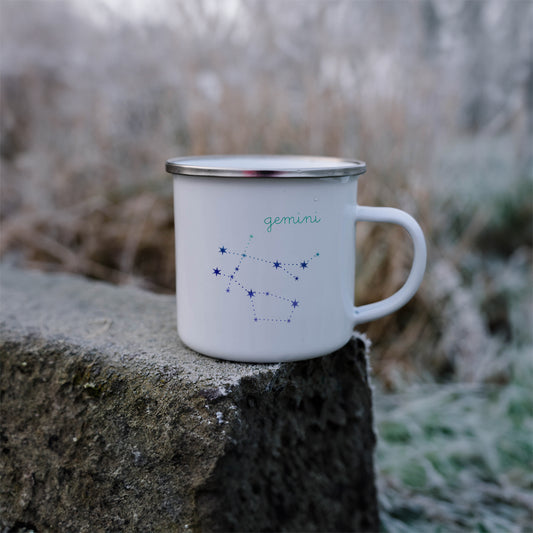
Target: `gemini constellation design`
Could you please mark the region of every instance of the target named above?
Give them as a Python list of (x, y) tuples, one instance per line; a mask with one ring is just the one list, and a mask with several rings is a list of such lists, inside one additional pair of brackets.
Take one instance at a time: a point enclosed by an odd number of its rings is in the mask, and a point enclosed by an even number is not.
[[(245, 264), (266, 266), (271, 268), (272, 275), (279, 279), (285, 277), (295, 282), (299, 281), (301, 276), (309, 269), (312, 262), (320, 256), (318, 252), (307, 258), (294, 262), (281, 261), (280, 258), (265, 258), (249, 254), (248, 250), (254, 237), (250, 235), (246, 244), (241, 251), (236, 251), (223, 245), (218, 248), (218, 254), (226, 259), (234, 256), (237, 261), (234, 267), (225, 272), (220, 266), (212, 268), (212, 275), (218, 278), (228, 280), (224, 291), (228, 295), (236, 291), (248, 300), (251, 316), (254, 322), (278, 322), (291, 323), (294, 313), (301, 305), (300, 300), (295, 297), (288, 297), (278, 294), (272, 290), (248, 286), (238, 279)], [(272, 316), (260, 315), (258, 298), (263, 297), (269, 301), (279, 303), (283, 314)]]

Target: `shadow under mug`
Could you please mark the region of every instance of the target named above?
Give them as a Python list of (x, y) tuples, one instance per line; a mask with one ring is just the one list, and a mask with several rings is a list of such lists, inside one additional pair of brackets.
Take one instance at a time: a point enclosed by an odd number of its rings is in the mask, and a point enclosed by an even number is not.
[[(331, 353), (348, 342), (356, 325), (390, 314), (408, 302), (418, 289), (424, 274), (427, 254), (425, 240), (420, 226), (410, 215), (396, 208), (357, 206), (357, 177), (366, 171), (365, 162), (325, 157), (291, 156), (235, 156), (174, 157), (166, 162), (166, 170), (174, 176), (176, 264), (177, 326), (182, 341), (191, 348), (208, 356), (242, 362), (282, 362), (312, 358)], [(407, 281), (395, 294), (383, 300), (354, 308), (356, 254), (355, 241), (355, 224), (360, 221), (386, 222), (400, 225), (408, 231), (414, 246), (413, 263)]]

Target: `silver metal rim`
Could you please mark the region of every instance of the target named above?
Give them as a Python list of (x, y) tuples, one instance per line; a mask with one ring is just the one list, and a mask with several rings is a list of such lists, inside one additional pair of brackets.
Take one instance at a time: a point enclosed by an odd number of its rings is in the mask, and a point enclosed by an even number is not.
[[(316, 161), (317, 167), (307, 166), (295, 168), (263, 169), (257, 164), (245, 169), (220, 166), (215, 166), (209, 161), (224, 159), (223, 155), (185, 157), (173, 158), (166, 161), (166, 171), (173, 174), (192, 176), (217, 177), (232, 177), (249, 178), (258, 177), (289, 178), (314, 178), (353, 176), (362, 174), (366, 172), (366, 163), (359, 160), (344, 159), (331, 157), (286, 155), (271, 156), (280, 159), (288, 159), (303, 158), (307, 161)], [(268, 159), (267, 155), (232, 155), (227, 158), (251, 159), (263, 158)], [(326, 166), (329, 161), (331, 167)]]

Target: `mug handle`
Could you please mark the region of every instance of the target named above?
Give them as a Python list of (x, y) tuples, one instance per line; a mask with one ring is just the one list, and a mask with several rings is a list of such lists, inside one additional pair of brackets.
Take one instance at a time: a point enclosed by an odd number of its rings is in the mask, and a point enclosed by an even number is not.
[(414, 254), (412, 266), (407, 280), (399, 290), (391, 296), (383, 300), (365, 305), (354, 307), (355, 325), (368, 322), (382, 317), (395, 311), (407, 303), (415, 294), (422, 281), (425, 270), (427, 258), (427, 251), (425, 239), (421, 228), (414, 218), (405, 212), (396, 208), (363, 206), (355, 205), (352, 214), (354, 223), (363, 221), (393, 223), (402, 226), (410, 234), (414, 247)]

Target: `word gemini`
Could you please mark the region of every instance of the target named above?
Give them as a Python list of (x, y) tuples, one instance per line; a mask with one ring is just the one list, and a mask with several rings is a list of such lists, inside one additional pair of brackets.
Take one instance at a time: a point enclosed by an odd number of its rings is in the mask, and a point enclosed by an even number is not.
[(321, 220), (321, 218), (317, 216), (307, 216), (301, 217), (298, 215), (297, 217), (293, 216), (275, 217), (267, 217), (264, 219), (264, 223), (267, 227), (267, 232), (271, 232), (274, 225), (287, 224), (296, 224), (319, 223)]

